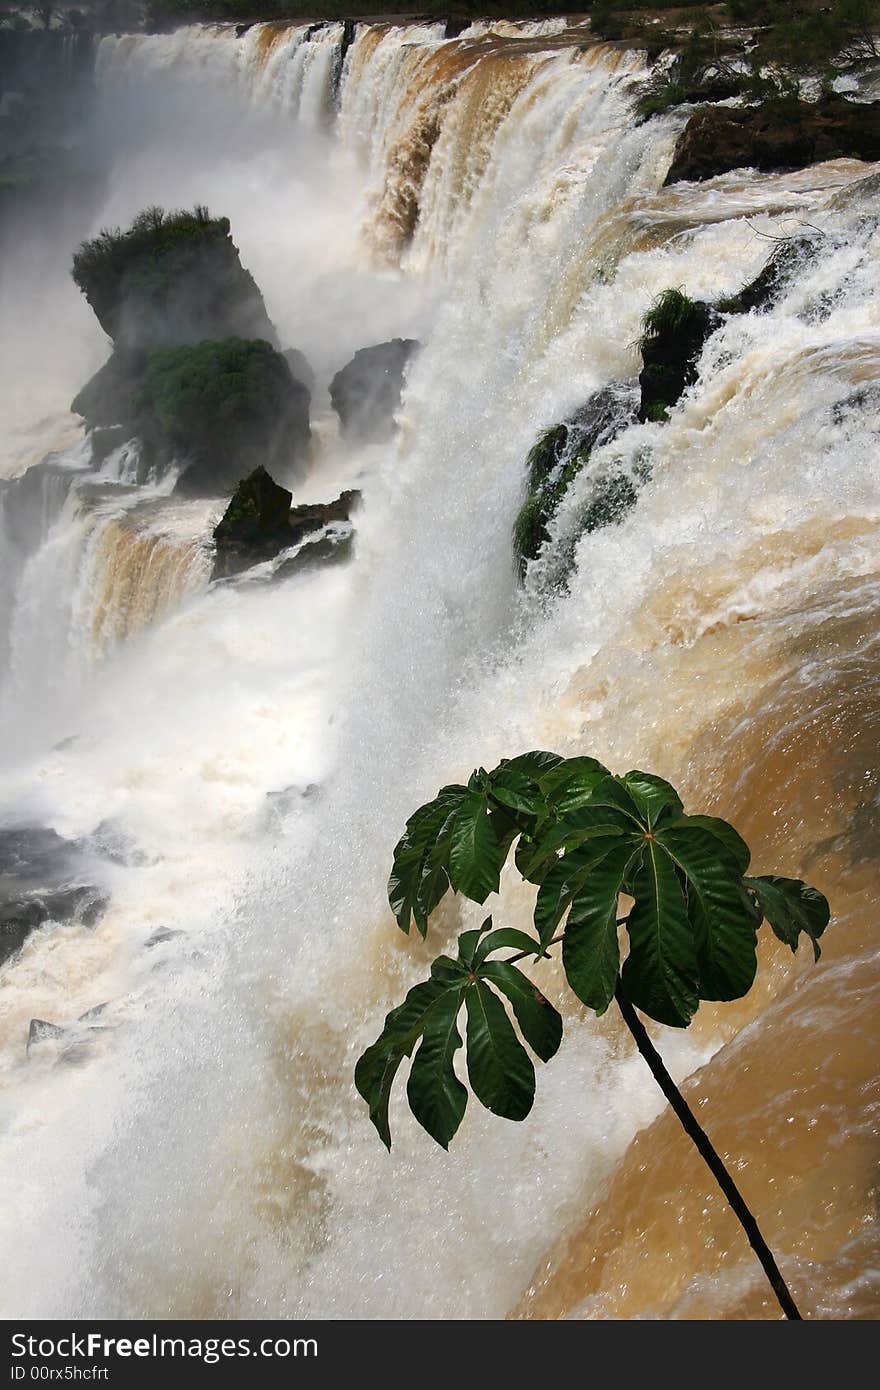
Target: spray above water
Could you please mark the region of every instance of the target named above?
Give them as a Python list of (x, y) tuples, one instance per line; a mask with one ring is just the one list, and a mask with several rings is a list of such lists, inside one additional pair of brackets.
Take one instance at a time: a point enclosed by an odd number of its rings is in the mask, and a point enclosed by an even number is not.
[[(65, 269), (77, 241), (154, 203), (224, 214), (284, 346), (300, 348), (315, 369), (310, 472), (295, 500), (327, 501), (351, 485), (364, 494), (350, 563), (272, 583), (260, 574), (209, 586), (210, 536), (224, 499), (184, 504), (160, 486), (136, 487), (121, 454), (91, 472), (87, 445), (68, 451), (0, 494), (16, 545), (4, 549), (4, 739), (0, 821), (50, 826), (86, 856), (82, 873), (110, 898), (100, 922), (41, 929), (2, 970), (2, 1169), (19, 1196), (2, 1232), (22, 1254), (1, 1286), (3, 1307), (14, 1316), (505, 1316), (529, 1288), (536, 1308), (598, 1316), (675, 1315), (697, 1297), (714, 1317), (736, 1313), (739, 1248), (697, 1213), (678, 1289), (658, 1294), (668, 1241), (642, 1241), (641, 1306), (614, 1254), (619, 1205), (608, 1208), (606, 1246), (584, 1254), (578, 1223), (611, 1183), (639, 1230), (651, 1228), (619, 1158), (659, 1106), (617, 1029), (565, 1005), (567, 1036), (529, 1122), (512, 1135), (469, 1115), (453, 1168), (410, 1132), (390, 1159), (376, 1150), (349, 1077), (380, 1013), (423, 971), (415, 953), (395, 951), (384, 895), (391, 849), (418, 798), (521, 745), (593, 753), (611, 766), (651, 766), (695, 795), (716, 757), (717, 812), (745, 825), (755, 852), (805, 872), (849, 915), (826, 968), (844, 970), (870, 948), (863, 929), (868, 870), (847, 858), (874, 815), (875, 754), (833, 710), (874, 706), (877, 669), (868, 658), (849, 682), (877, 608), (876, 306), (869, 167), (842, 160), (794, 175), (743, 175), (661, 189), (681, 119), (676, 113), (635, 128), (630, 110), (645, 64), (550, 24), (507, 33), (360, 25), (341, 63), (342, 26), (211, 27), (102, 40), (92, 135), (107, 187), (54, 260)], [(823, 228), (820, 250), (767, 312), (726, 319), (705, 345), (695, 380), (665, 424), (632, 424), (597, 449), (552, 521), (549, 542), (570, 545), (574, 561), (564, 588), (517, 584), (510, 539), (532, 443), (610, 382), (633, 379), (643, 313), (664, 288), (718, 301), (751, 280), (768, 255), (759, 230), (786, 235), (805, 220)], [(417, 339), (391, 441), (361, 445), (339, 437), (326, 390), (355, 350), (396, 337)], [(663, 1047), (673, 1075), (687, 1077), (742, 1026), (773, 1029), (772, 998), (833, 1038), (849, 1026), (845, 1004), (826, 1020), (771, 950), (758, 997)], [(869, 1205), (868, 1182), (850, 1172), (830, 1228), (784, 1202), (772, 1238), (782, 1257), (838, 1265)], [(31, 1016), (71, 1028), (100, 1004), (109, 1029), (77, 1070), (25, 1046)], [(610, 465), (640, 477), (638, 501), (618, 524), (578, 535), (576, 515), (596, 472)], [(809, 757), (795, 731), (822, 689), (837, 693), (813, 731), (812, 783), (824, 789), (821, 815), (791, 769)], [(749, 1076), (727, 1063), (727, 1109), (751, 1135)], [(526, 887), (501, 879), (503, 920), (523, 926), (534, 908)], [(864, 1123), (854, 1071), (837, 1114), (845, 1133)], [(846, 1305), (832, 1274), (816, 1283), (816, 1311)], [(579, 1253), (545, 1278), (546, 1250), (570, 1237)], [(440, 933), (475, 924), (463, 903), (449, 904)], [(101, 364), (100, 336), (79, 322), (89, 368)], [(560, 1002), (558, 968), (542, 963), (539, 988)], [(593, 1100), (574, 1116), (569, 1095), (587, 1075)], [(766, 785), (758, 778), (768, 726), (777, 731)], [(503, 1194), (493, 1179), (500, 1165), (518, 1176)], [(784, 856), (773, 808), (787, 807)], [(60, 408), (47, 380), (41, 410)]]

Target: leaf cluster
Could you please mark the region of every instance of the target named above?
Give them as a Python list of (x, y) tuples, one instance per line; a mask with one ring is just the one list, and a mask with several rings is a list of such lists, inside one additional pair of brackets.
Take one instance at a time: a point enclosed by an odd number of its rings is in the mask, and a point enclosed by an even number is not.
[[(492, 919), (459, 937), (457, 958), (438, 956), (427, 979), (387, 1016), (381, 1035), (358, 1061), (354, 1081), (384, 1142), (390, 1147), (388, 1104), (397, 1070), (416, 1048), (406, 1094), (416, 1119), (446, 1148), (463, 1117), (468, 1095), (452, 1064), (462, 1043), (457, 1018), (466, 1009), (467, 1074), (474, 1094), (492, 1113), (523, 1120), (534, 1100), (535, 1068), (504, 1005), (506, 999), (524, 1041), (541, 1062), (549, 1060), (559, 1046), (563, 1027), (557, 1011), (513, 962), (529, 957), (538, 960), (561, 938), (564, 974), (576, 997), (601, 1016), (618, 990), (649, 1017), (670, 1026), (687, 1027), (702, 1000), (732, 1000), (746, 994), (756, 976), (756, 934), (763, 920), (794, 951), (803, 932), (819, 956), (819, 939), (830, 917), (823, 895), (798, 879), (747, 876), (751, 852), (733, 827), (717, 817), (686, 814), (675, 788), (658, 776), (635, 770), (617, 777), (595, 759), (534, 751), (472, 774), (467, 785), (449, 784), (411, 816), (396, 847), (388, 887), (389, 901), (401, 930), (426, 935), (431, 914), (449, 889), (481, 904), (498, 888), (502, 869), (515, 842), (516, 870), (537, 888), (532, 934), (509, 928), (492, 929)], [(625, 924), (628, 947), (622, 966), (619, 927)], [(628, 914), (619, 918), (621, 897), (633, 900)], [(515, 957), (498, 958), (496, 953), (514, 948)]]

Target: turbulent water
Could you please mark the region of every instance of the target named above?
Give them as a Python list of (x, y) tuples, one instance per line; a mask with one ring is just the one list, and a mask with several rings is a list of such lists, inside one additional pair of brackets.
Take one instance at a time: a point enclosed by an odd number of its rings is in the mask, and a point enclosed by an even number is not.
[[(661, 187), (684, 113), (634, 124), (643, 60), (552, 22), (476, 27), (449, 41), (440, 27), (359, 26), (342, 62), (343, 26), (206, 27), (101, 40), (93, 121), (83, 138), (103, 179), (101, 194), (4, 257), (4, 427), (0, 511), (0, 825), (44, 825), (79, 844), (86, 876), (111, 898), (99, 924), (44, 927), (0, 973), (0, 1168), (5, 1192), (0, 1305), (6, 1317), (776, 1317), (777, 1310), (739, 1230), (668, 1116), (649, 1076), (616, 1021), (570, 1007), (556, 965), (542, 966), (541, 986), (565, 1008), (567, 1035), (525, 1124), (509, 1125), (471, 1106), (449, 1156), (431, 1144), (397, 1099), (391, 1157), (378, 1142), (350, 1080), (357, 1053), (471, 906), (446, 905), (426, 948), (399, 935), (383, 897), (391, 850), (407, 814), (441, 784), (528, 746), (596, 754), (616, 770), (645, 766), (677, 782), (691, 807), (727, 815), (751, 841), (759, 872), (804, 873), (829, 895), (835, 916), (819, 968), (765, 941), (759, 985), (738, 1005), (705, 1006), (686, 1036), (661, 1029), (664, 1054), (732, 1163), (807, 1317), (876, 1317), (880, 1300), (877, 1223), (877, 901), (880, 547), (877, 167), (840, 159), (793, 174), (732, 173), (699, 185)], [(137, 453), (123, 447), (96, 466), (65, 405), (107, 349), (66, 274), (75, 241), (150, 204), (198, 204), (226, 216), (284, 343), (303, 349), (316, 370), (311, 471), (296, 500), (328, 500), (350, 484), (363, 490), (351, 562), (279, 582), (210, 583), (210, 533), (224, 503), (180, 502), (169, 481), (138, 483)], [(560, 546), (590, 479), (609, 464), (651, 477), (624, 522), (581, 537), (567, 590), (547, 586), (547, 557), (518, 589), (510, 545), (531, 443), (606, 383), (634, 378), (642, 314), (667, 286), (713, 300), (751, 280), (778, 239), (812, 226), (819, 244), (770, 313), (729, 317), (706, 344), (697, 380), (665, 424), (635, 425), (598, 451), (553, 523)], [(357, 348), (395, 336), (419, 338), (392, 444), (353, 449), (338, 438), (325, 387)], [(510, 877), (497, 912), (525, 925), (529, 893)], [(65, 1029), (25, 1049), (33, 1017)]]

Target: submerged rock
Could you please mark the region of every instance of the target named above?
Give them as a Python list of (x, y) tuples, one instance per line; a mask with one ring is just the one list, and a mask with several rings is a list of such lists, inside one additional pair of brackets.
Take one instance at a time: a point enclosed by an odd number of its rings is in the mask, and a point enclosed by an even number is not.
[(829, 93), (813, 104), (786, 97), (759, 106), (740, 109), (710, 107), (694, 112), (678, 139), (665, 184), (684, 180), (701, 181), (738, 168), (755, 168), (763, 171), (805, 167), (813, 163), (843, 156), (871, 161), (880, 160), (880, 102), (852, 103), (839, 94)]
[[(311, 532), (320, 530), (332, 523), (347, 522), (360, 497), (357, 491), (345, 492), (332, 502), (292, 506), (292, 494), (274, 481), (265, 468), (259, 467), (239, 484), (222, 518), (213, 532), (216, 549), (213, 578), (226, 578), (272, 558), (304, 540)], [(334, 548), (333, 543), (319, 555), (316, 550), (310, 559), (312, 564), (323, 558), (341, 558), (333, 554)], [(296, 566), (297, 557), (291, 557), (291, 565)], [(300, 568), (309, 561), (302, 560)]]
[(50, 922), (60, 924), (76, 922), (87, 927), (93, 926), (106, 909), (108, 899), (100, 889), (82, 881), (76, 845), (44, 826), (16, 826), (0, 829), (0, 965), (18, 952), (33, 932)]
[(394, 415), (400, 404), (405, 369), (410, 359), (420, 346), (416, 340), (396, 339), (359, 350), (345, 367), (336, 373), (330, 385), (331, 402), (340, 419), (343, 434), (371, 442), (387, 439), (394, 430)]
[[(514, 529), (514, 553), (520, 580), (524, 580), (529, 563), (535, 559), (549, 540), (549, 526), (569, 488), (589, 461), (594, 450), (612, 440), (636, 419), (636, 395), (634, 387), (625, 383), (614, 383), (598, 391), (566, 421), (548, 429), (533, 447), (527, 459), (528, 495), (519, 512)], [(602, 476), (594, 483), (590, 499), (580, 517), (576, 534), (582, 534), (619, 520), (636, 501), (636, 486), (628, 475), (621, 472)], [(569, 556), (561, 566), (561, 574), (567, 568)], [(575, 535), (568, 544), (573, 549)]]
[(46, 892), (33, 892), (19, 898), (10, 898), (0, 903), (0, 965), (15, 955), (34, 931), (48, 923), (63, 924), (74, 922), (87, 927), (94, 926), (107, 907), (109, 899), (93, 886), (77, 885)]
[(715, 308), (724, 313), (763, 312), (771, 307), (779, 297), (798, 269), (814, 255), (820, 243), (820, 236), (812, 232), (805, 232), (780, 241), (757, 276), (737, 294), (717, 302)]

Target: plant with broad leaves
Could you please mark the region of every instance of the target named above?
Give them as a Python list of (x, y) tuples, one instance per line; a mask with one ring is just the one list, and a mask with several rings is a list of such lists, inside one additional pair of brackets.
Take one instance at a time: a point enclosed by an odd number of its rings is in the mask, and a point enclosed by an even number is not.
[[(635, 1010), (662, 1024), (686, 1028), (702, 1001), (735, 1000), (749, 991), (757, 972), (756, 935), (764, 920), (793, 952), (806, 934), (817, 959), (830, 908), (821, 893), (798, 879), (748, 876), (750, 850), (731, 824), (712, 816), (686, 814), (675, 788), (657, 776), (636, 770), (617, 777), (595, 759), (533, 751), (473, 773), (467, 785), (448, 785), (410, 817), (394, 854), (388, 897), (399, 926), (407, 934), (413, 921), (424, 938), (432, 912), (450, 888), (481, 905), (499, 886), (501, 871), (515, 842), (515, 866), (523, 878), (537, 886), (533, 935), (515, 928), (493, 928), (492, 919), (458, 937), (456, 958), (442, 954), (433, 962), (429, 979), (411, 988), (403, 1003), (388, 1014), (381, 1035), (356, 1063), (355, 1083), (386, 1146), (391, 1146), (388, 1110), (392, 1087), (401, 1063), (415, 1052), (407, 1084), (407, 1099), (418, 1122), (446, 1149), (461, 1123), (469, 1096), (453, 1065), (462, 1043), (458, 1020), (464, 1009), (467, 1075), (475, 1097), (494, 1114), (513, 1120), (525, 1120), (535, 1099), (535, 1066), (523, 1042), (544, 1063), (556, 1053), (562, 1038), (562, 1018), (517, 964), (530, 957), (538, 960), (560, 941), (565, 978), (577, 997), (601, 1016), (615, 998), (641, 1053), (735, 1209), (788, 1317), (800, 1317), (778, 1268), (736, 1186), (666, 1070)], [(628, 950), (621, 967), (621, 927), (625, 927)], [(621, 897), (632, 900), (628, 912), (620, 916)]]

